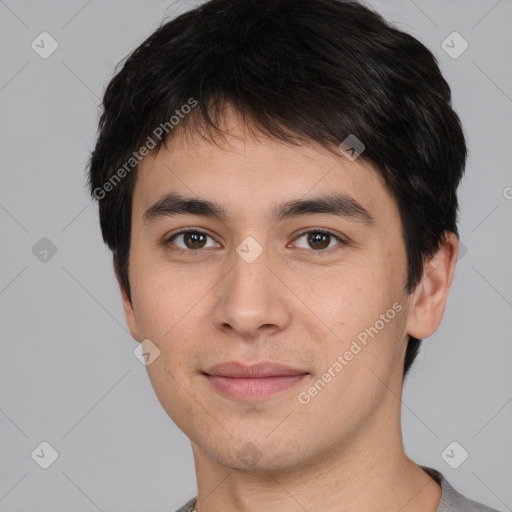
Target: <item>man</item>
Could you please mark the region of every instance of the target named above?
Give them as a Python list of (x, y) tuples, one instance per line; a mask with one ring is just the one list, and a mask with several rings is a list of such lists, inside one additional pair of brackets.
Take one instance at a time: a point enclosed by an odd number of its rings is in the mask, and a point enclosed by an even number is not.
[(99, 202), (102, 235), (112, 251), (127, 321), (133, 337), (143, 345), (149, 377), (163, 408), (192, 442), (199, 495), (179, 510), (200, 512), (328, 510), (335, 511), (487, 511), (491, 509), (462, 497), (437, 471), (417, 465), (404, 452), (400, 427), (400, 402), (403, 380), (423, 340), (439, 327), (454, 272), (458, 246), (456, 190), (464, 170), (467, 150), (459, 118), (450, 106), (450, 90), (432, 54), (416, 39), (388, 25), (380, 16), (356, 2), (337, 0), (212, 0), (163, 25), (132, 53), (105, 92), (98, 142), (90, 160), (90, 191)]

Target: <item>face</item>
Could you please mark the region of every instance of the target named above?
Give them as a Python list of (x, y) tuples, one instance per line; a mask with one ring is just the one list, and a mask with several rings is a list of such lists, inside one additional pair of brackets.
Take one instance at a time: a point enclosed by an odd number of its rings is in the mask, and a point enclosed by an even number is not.
[(406, 257), (397, 207), (375, 171), (359, 159), (353, 161), (316, 146), (296, 146), (248, 135), (235, 115), (225, 117), (231, 136), (220, 147), (197, 136), (174, 139), (156, 155), (146, 157), (139, 167), (133, 200), (130, 260), (131, 304), (124, 295), (125, 312), (133, 337), (139, 341), (149, 339), (161, 353), (146, 369), (162, 407), (201, 452), (222, 465), (242, 469), (250, 464), (264, 470), (289, 468), (326, 456), (356, 437), (385, 428), (383, 421), (399, 404), (388, 388), (400, 390), (411, 298), (405, 293)]

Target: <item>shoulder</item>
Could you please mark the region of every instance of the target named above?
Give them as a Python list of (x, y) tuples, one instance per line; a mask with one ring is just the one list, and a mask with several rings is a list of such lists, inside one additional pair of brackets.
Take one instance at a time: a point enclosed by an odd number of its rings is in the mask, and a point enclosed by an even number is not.
[(439, 471), (422, 466), (423, 469), (433, 478), (438, 481), (442, 488), (442, 496), (436, 512), (499, 512), (499, 511), (465, 497), (456, 490), (445, 478)]
[(192, 498), (194, 499), (189, 500), (184, 506), (174, 512), (195, 512), (195, 508), (196, 498)]

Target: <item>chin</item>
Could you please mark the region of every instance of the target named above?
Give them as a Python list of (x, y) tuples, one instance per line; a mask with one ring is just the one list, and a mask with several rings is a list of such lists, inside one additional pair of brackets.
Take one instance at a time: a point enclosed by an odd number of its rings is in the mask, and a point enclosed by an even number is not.
[[(259, 439), (257, 438), (242, 440), (232, 440), (229, 447), (226, 446), (227, 450), (218, 450), (204, 449), (213, 460), (222, 465), (241, 472), (253, 473), (275, 473), (286, 472), (295, 469), (299, 466), (305, 465), (307, 461), (306, 455), (299, 450), (297, 444), (284, 439), (277, 439), (273, 442), (265, 439), (266, 435), (262, 435)], [(219, 448), (218, 444), (215, 448)]]

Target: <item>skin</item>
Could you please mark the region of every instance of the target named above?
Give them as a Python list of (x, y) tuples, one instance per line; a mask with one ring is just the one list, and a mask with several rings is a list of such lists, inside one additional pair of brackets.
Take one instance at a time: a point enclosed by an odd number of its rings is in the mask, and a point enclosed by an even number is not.
[[(352, 161), (312, 143), (299, 146), (279, 142), (247, 130), (235, 111), (227, 109), (224, 119), (227, 138), (215, 145), (196, 135), (185, 138), (176, 133), (164, 149), (145, 158), (139, 166), (133, 199), (129, 276), (132, 292), (131, 302), (121, 287), (124, 310), (131, 333), (138, 342), (149, 338), (162, 352), (146, 369), (159, 400), (168, 415), (191, 440), (198, 477), (198, 512), (331, 510), (336, 511), (435, 511), (441, 496), (441, 487), (404, 453), (400, 427), (400, 404), (407, 333), (421, 339), (430, 336), (440, 324), (454, 272), (459, 240), (450, 233), (434, 258), (425, 265), (424, 279), (411, 296), (406, 293), (406, 256), (397, 206), (375, 171), (360, 158)], [(233, 360), (251, 363), (266, 359), (309, 372), (298, 385), (257, 402), (236, 401), (219, 394), (201, 373), (211, 365)], [(372, 226), (353, 218), (315, 213), (274, 223), (267, 218), (272, 206), (292, 199), (301, 199), (333, 192), (345, 193), (355, 199), (375, 218)], [(148, 223), (143, 221), (144, 212), (167, 192), (219, 202), (227, 209), (227, 221), (190, 214), (162, 217)], [(298, 394), (309, 389), (361, 333), (397, 302), (403, 307), (308, 404), (299, 403)], [(196, 256), (176, 252), (194, 246), (181, 235), (165, 246), (163, 242), (182, 228), (198, 228), (209, 234)], [(247, 236), (253, 236), (264, 252), (250, 264), (234, 250)], [(327, 236), (326, 249), (317, 249), (302, 233), (317, 228), (327, 229), (345, 240), (345, 245)], [(238, 457), (252, 445), (253, 457), (250, 462)]]

